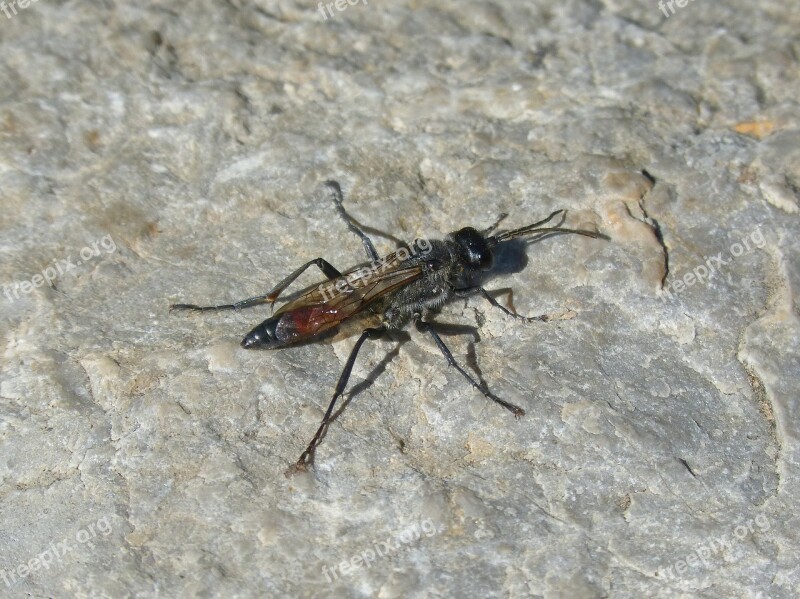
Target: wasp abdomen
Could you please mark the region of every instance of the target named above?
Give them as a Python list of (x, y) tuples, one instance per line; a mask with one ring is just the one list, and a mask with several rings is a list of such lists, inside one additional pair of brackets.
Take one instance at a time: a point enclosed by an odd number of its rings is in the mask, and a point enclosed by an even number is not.
[(341, 320), (336, 309), (324, 304), (313, 304), (306, 306), (298, 307), (275, 315), (264, 321), (249, 332), (241, 342), (241, 346), (246, 349), (264, 348), (269, 349), (277, 348), (318, 335), (327, 330), (336, 326)]

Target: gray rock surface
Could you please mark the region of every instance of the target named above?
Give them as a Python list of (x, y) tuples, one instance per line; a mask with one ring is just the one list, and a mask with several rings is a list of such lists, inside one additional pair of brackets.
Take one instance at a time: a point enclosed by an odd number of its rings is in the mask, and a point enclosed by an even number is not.
[[(0, 597), (538, 597), (550, 599), (677, 597), (787, 598), (800, 596), (800, 385), (797, 259), (800, 252), (800, 11), (796, 3), (699, 0), (679, 5), (627, 0), (544, 2), (425, 0), (406, 3), (359, 2), (324, 18), (312, 1), (68, 2), (19, 0), (0, 21), (0, 188), (2, 347), (0, 386)], [(506, 211), (505, 227), (525, 225), (563, 206), (572, 226), (598, 227), (611, 242), (564, 236), (504, 251), (492, 289), (511, 287), (519, 313), (556, 315), (552, 322), (520, 325), (476, 298), (447, 305), (438, 320), (479, 326), (480, 343), (461, 336), (446, 338), (461, 363), (474, 363), (494, 392), (528, 410), (519, 421), (466, 384), (424, 336), (412, 331), (408, 342), (368, 342), (353, 372), (351, 403), (330, 429), (311, 471), (286, 475), (317, 426), (355, 338), (348, 328), (330, 341), (271, 352), (243, 351), (238, 341), (269, 309), (210, 315), (167, 314), (172, 302), (223, 303), (263, 293), (299, 264), (321, 255), (341, 269), (364, 260), (361, 245), (335, 217), (321, 183), (331, 177), (342, 182), (348, 209), (360, 222), (403, 239), (438, 236), (463, 226), (485, 227)], [(375, 237), (382, 252), (394, 248), (392, 240)]]

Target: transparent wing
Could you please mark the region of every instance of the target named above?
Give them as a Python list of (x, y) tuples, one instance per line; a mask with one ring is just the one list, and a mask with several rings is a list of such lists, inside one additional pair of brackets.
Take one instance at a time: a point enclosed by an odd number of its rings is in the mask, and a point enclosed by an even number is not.
[(408, 263), (409, 252), (401, 249), (370, 264), (352, 269), (339, 277), (308, 288), (297, 297), (284, 305), (275, 313), (275, 317), (283, 315), (281, 322), (284, 334), (300, 339), (312, 336), (334, 327), (351, 316), (363, 310), (382, 297), (418, 278), (423, 273), (423, 267), (420, 263)]

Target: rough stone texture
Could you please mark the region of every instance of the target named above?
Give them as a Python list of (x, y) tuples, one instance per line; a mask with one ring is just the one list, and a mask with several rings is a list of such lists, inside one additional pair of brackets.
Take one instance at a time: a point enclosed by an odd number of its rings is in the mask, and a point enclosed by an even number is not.
[[(800, 593), (800, 386), (797, 261), (800, 232), (800, 11), (792, 1), (693, 1), (666, 18), (654, 1), (432, 1), (356, 4), (324, 21), (313, 1), (41, 2), (0, 19), (0, 221), (2, 228), (2, 376), (0, 384), (0, 595), (12, 597), (533, 597), (574, 599), (608, 597), (797, 597)], [(244, 352), (237, 342), (269, 309), (203, 316), (167, 313), (171, 302), (216, 303), (260, 294), (298, 265), (320, 255), (342, 268), (364, 260), (361, 245), (335, 217), (320, 183), (336, 177), (357, 220), (401, 238), (434, 237), (465, 225), (484, 227), (507, 211), (505, 226), (524, 225), (564, 206), (570, 225), (599, 228), (612, 242), (565, 236), (504, 250), (491, 288), (513, 287), (519, 313), (559, 315), (553, 322), (519, 325), (477, 298), (448, 305), (439, 320), (479, 326), (480, 343), (459, 336), (446, 338), (461, 362), (476, 364), (494, 392), (528, 410), (520, 421), (482, 397), (415, 331), (406, 343), (368, 342), (354, 371), (352, 401), (331, 428), (309, 473), (285, 476), (315, 430), (355, 338), (349, 329), (327, 342), (271, 352)], [(82, 263), (32, 290), (14, 287), (67, 260)], [(376, 236), (382, 252), (395, 243)]]

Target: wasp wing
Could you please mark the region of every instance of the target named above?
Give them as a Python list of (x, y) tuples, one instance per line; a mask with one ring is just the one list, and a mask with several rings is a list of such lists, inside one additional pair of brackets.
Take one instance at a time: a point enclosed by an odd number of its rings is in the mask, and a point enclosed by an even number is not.
[(317, 335), (336, 326), (344, 320), (365, 309), (374, 302), (401, 287), (418, 278), (423, 272), (423, 265), (415, 261), (408, 261), (410, 254), (407, 249), (403, 248), (368, 265), (354, 268), (338, 277), (306, 289), (299, 296), (282, 306), (275, 314), (273, 318), (280, 318), (277, 328), (280, 335), (288, 341), (295, 342)]

